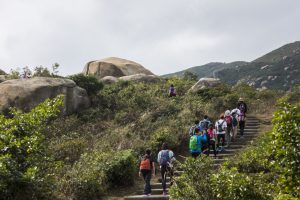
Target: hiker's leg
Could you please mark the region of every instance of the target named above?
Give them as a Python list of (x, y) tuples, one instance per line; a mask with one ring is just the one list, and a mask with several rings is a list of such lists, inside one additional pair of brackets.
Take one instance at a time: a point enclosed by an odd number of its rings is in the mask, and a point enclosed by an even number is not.
[(144, 181), (144, 194), (147, 194), (147, 182), (146, 184), (147, 172), (144, 170), (140, 171), (142, 172), (142, 174)]
[(151, 187), (150, 183), (151, 177), (151, 170), (148, 170), (145, 177), (145, 185), (144, 194), (150, 194), (151, 192)]
[(240, 131), (240, 135), (243, 136), (244, 135), (245, 121), (239, 121)]
[(215, 141), (210, 141), (213, 143), (211, 143), (214, 154), (215, 158), (217, 153), (216, 150), (215, 145)]
[(162, 184), (163, 191), (166, 191), (166, 179), (165, 181), (166, 175), (165, 177), (166, 173), (166, 166), (161, 166), (161, 170)]
[(217, 137), (217, 141), (218, 141), (217, 145), (217, 149), (221, 148), (220, 147), (221, 138), (221, 134), (218, 134)]

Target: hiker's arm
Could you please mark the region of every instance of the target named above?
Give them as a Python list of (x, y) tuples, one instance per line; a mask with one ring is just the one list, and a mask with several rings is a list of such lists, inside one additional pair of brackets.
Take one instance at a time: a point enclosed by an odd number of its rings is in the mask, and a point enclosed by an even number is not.
[(155, 176), (155, 162), (153, 160), (152, 165), (152, 175)]

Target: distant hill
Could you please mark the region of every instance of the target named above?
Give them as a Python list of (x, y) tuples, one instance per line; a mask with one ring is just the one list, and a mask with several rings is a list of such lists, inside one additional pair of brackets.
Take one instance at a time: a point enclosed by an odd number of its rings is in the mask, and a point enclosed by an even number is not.
[(241, 81), (243, 81), (257, 88), (287, 89), (296, 84), (300, 84), (300, 41), (298, 41), (293, 43), (287, 44), (259, 58), (258, 58), (251, 62), (245, 62), (241, 61), (229, 63), (210, 63), (205, 65), (193, 67), (182, 71), (171, 74), (164, 75), (165, 77), (176, 76), (182, 77), (185, 71), (189, 71), (195, 73), (199, 78), (206, 77), (211, 77), (220, 78), (222, 82), (233, 85)]
[(212, 62), (204, 65), (192, 67), (181, 71), (169, 74), (163, 75), (163, 77), (173, 77), (171, 76), (183, 77), (184, 73), (187, 71), (191, 72), (197, 75), (199, 77), (197, 78), (208, 77), (214, 77), (214, 73), (221, 70), (229, 68), (234, 68), (238, 66), (242, 66), (247, 64), (247, 62), (241, 61), (238, 61), (230, 63)]

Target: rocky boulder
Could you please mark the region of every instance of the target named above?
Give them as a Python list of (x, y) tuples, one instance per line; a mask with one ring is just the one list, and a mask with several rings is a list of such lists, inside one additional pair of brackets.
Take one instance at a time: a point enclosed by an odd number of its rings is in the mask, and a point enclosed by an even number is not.
[(0, 75), (0, 83), (5, 81), (6, 79), (6, 75)]
[(58, 78), (40, 77), (36, 77), (31, 79), (18, 79), (8, 80), (0, 83), (0, 112), (7, 111), (8, 108), (13, 106), (25, 111), (29, 111), (31, 109), (35, 107), (46, 99), (55, 97), (60, 94), (65, 94), (65, 104), (63, 110), (62, 110), (64, 115), (73, 113), (81, 109), (89, 107), (90, 103), (89, 99), (85, 90), (77, 86), (74, 81), (67, 79)]
[(150, 71), (146, 69), (141, 65), (135, 62), (119, 58), (114, 57), (110, 57), (101, 60), (88, 62), (84, 68), (83, 73), (86, 75), (91, 75), (95, 76), (98, 80), (106, 76), (110, 76), (119, 77), (131, 75), (138, 74), (142, 73), (148, 75), (152, 75), (154, 74)]
[(117, 78), (113, 76), (106, 76), (103, 78), (101, 78), (101, 81), (105, 84), (110, 84), (114, 83), (118, 81), (118, 78)]
[(195, 85), (190, 88), (189, 92), (196, 92), (201, 89), (209, 87), (213, 87), (221, 83), (219, 79), (213, 78), (201, 78)]
[(119, 80), (128, 81), (137, 81), (150, 83), (151, 82), (156, 82), (160, 80), (160, 78), (158, 76), (154, 75), (148, 75), (140, 73), (141, 74), (136, 74), (127, 76), (123, 76), (119, 78)]

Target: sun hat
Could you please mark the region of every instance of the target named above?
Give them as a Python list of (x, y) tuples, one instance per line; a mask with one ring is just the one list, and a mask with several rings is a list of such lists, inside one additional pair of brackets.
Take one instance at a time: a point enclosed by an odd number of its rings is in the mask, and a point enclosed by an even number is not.
[(244, 100), (241, 96), (238, 101), (244, 101)]

